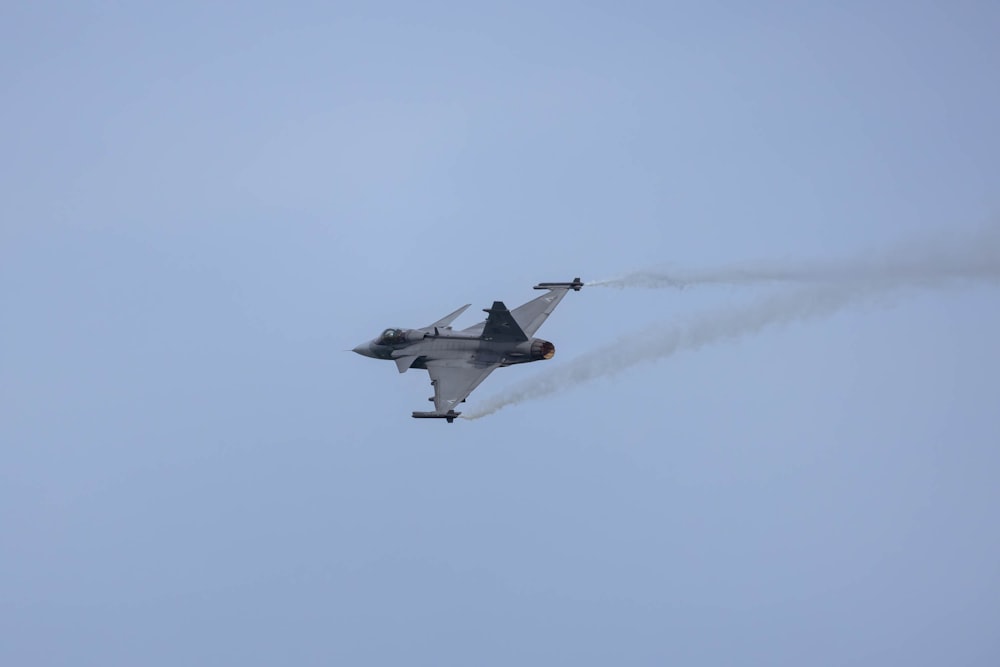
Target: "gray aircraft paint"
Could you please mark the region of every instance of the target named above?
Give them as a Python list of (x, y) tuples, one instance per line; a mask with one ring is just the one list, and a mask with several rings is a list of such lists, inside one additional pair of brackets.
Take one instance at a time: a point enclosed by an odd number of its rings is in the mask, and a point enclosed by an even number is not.
[(394, 361), (400, 374), (411, 368), (428, 370), (434, 390), (434, 411), (413, 411), (414, 418), (444, 418), (450, 423), (462, 413), (454, 410), (495, 368), (550, 359), (556, 350), (552, 342), (532, 336), (570, 290), (579, 291), (584, 284), (576, 277), (571, 283), (540, 283), (534, 287), (548, 292), (510, 311), (500, 300), (484, 310), (488, 315), (485, 321), (456, 332), (449, 325), (470, 306), (464, 306), (426, 327), (415, 329), (387, 329), (378, 337), (355, 347), (353, 351), (363, 356)]

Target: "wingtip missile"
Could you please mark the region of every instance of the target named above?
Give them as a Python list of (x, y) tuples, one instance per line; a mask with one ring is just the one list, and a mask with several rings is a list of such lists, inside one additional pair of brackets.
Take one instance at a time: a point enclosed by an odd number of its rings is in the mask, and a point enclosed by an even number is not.
[(449, 410), (448, 412), (424, 412), (416, 411), (412, 412), (412, 417), (422, 419), (446, 419), (448, 423), (453, 423), (454, 419), (460, 416), (462, 412), (457, 412), (453, 410)]
[(572, 282), (543, 282), (536, 285), (533, 289), (556, 289), (561, 288), (572, 289), (575, 291), (580, 291), (584, 284), (579, 277), (575, 277)]

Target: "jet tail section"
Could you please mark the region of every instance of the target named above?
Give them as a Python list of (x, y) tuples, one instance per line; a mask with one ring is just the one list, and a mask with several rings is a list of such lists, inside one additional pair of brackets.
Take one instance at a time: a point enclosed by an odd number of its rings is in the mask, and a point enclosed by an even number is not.
[(481, 340), (500, 342), (522, 342), (527, 341), (528, 337), (502, 301), (495, 301), (490, 309), (482, 309), (489, 314), (481, 336)]

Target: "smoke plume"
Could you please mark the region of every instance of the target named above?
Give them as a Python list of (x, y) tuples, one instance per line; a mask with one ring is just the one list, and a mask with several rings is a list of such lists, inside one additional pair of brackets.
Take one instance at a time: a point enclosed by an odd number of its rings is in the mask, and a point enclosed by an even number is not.
[(671, 288), (716, 284), (749, 285), (761, 283), (791, 283), (789, 288), (743, 307), (703, 313), (685, 321), (658, 324), (647, 332), (632, 333), (615, 343), (583, 355), (570, 363), (529, 379), (486, 401), (464, 417), (477, 420), (508, 406), (543, 397), (601, 377), (613, 375), (639, 364), (665, 358), (682, 351), (695, 350), (706, 345), (754, 334), (765, 329), (797, 321), (820, 318), (886, 293), (906, 289), (934, 289), (958, 284), (1000, 282), (1000, 230), (993, 229), (964, 241), (902, 247), (874, 259), (858, 259), (807, 265), (780, 263), (696, 271), (681, 271), (669, 274), (646, 271), (633, 272), (618, 278), (589, 284), (618, 287)]
[(831, 261), (795, 262), (757, 262), (707, 269), (639, 270), (613, 278), (588, 282), (586, 286), (623, 288), (676, 289), (714, 285), (809, 284), (831, 283), (879, 286), (891, 286), (906, 283), (917, 285), (927, 282), (939, 283), (950, 280), (978, 280), (995, 278), (1000, 254), (1000, 228), (988, 228), (973, 237), (959, 241), (945, 238), (902, 246), (880, 255)]

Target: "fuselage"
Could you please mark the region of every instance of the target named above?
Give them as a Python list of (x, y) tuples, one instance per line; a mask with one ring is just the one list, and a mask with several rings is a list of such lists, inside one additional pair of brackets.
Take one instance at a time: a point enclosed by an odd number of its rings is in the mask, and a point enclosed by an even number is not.
[(416, 329), (387, 329), (382, 335), (355, 347), (353, 351), (364, 356), (378, 359), (393, 360), (404, 358), (415, 358), (409, 367), (423, 368), (426, 360), (453, 360), (485, 365), (497, 364), (504, 366), (553, 358), (556, 349), (551, 342), (538, 338), (531, 338), (523, 342), (495, 341), (485, 340), (478, 335), (458, 332), (439, 332)]

